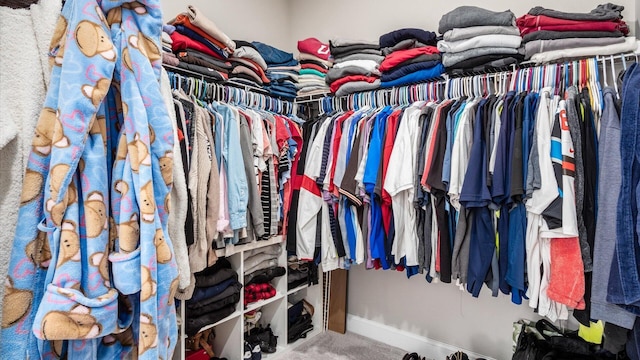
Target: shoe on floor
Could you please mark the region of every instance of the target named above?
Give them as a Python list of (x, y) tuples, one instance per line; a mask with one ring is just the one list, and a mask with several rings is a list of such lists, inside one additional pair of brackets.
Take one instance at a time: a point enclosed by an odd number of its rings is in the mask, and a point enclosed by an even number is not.
[(461, 351), (459, 351), (455, 353), (448, 356), (447, 355), (447, 360), (469, 360), (469, 358), (467, 354)]

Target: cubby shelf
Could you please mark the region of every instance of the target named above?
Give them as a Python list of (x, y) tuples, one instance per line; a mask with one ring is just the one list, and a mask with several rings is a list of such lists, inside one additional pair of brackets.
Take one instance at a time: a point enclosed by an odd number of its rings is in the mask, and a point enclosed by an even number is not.
[[(244, 296), (244, 288), (241, 292), (240, 300), (234, 313), (215, 323), (204, 327), (199, 331), (203, 331), (213, 328), (215, 329), (214, 351), (216, 356), (231, 359), (243, 359), (245, 334), (244, 323), (244, 315), (259, 308), (263, 312), (259, 322), (264, 326), (270, 324), (274, 333), (278, 338), (277, 352), (270, 354), (263, 354), (263, 358), (268, 359), (286, 358), (283, 354), (321, 332), (322, 324), (322, 284), (309, 287), (305, 284), (289, 290), (287, 286), (287, 274), (275, 279), (271, 283), (276, 290), (276, 295), (272, 298), (260, 300), (254, 303), (248, 304), (247, 308), (243, 310)], [(238, 272), (238, 279), (244, 286), (245, 259), (252, 250), (260, 249), (273, 245), (280, 244), (281, 251), (278, 257), (278, 266), (287, 267), (287, 258), (283, 236), (275, 236), (269, 239), (238, 245), (229, 245), (225, 248), (216, 250), (217, 257), (226, 257), (231, 264), (233, 269)], [(288, 318), (288, 302), (292, 303), (305, 298), (316, 310), (313, 320), (314, 330), (308, 334), (307, 339), (301, 339), (291, 344), (287, 344)], [(185, 360), (184, 344), (186, 336), (182, 335), (174, 355), (173, 360)], [(181, 319), (186, 319), (184, 301), (180, 307)], [(185, 335), (185, 321), (181, 321), (179, 325), (180, 333)]]

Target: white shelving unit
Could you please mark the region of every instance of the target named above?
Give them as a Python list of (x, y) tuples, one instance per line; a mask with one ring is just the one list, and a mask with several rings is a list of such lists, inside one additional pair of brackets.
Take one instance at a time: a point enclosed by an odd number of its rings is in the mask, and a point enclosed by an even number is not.
[[(244, 298), (244, 289), (243, 289), (235, 312), (216, 323), (203, 327), (200, 331), (215, 327), (215, 339), (213, 348), (216, 356), (231, 359), (242, 359), (244, 351), (244, 314), (260, 308), (263, 313), (259, 322), (265, 327), (269, 323), (278, 341), (277, 351), (272, 354), (263, 353), (263, 359), (276, 359), (294, 347), (321, 333), (323, 329), (323, 315), (322, 272), (319, 277), (320, 284), (309, 287), (305, 284), (294, 289), (288, 290), (287, 285), (287, 275), (274, 279), (271, 283), (275, 288), (277, 293), (274, 297), (249, 304), (246, 309), (243, 308)], [(216, 254), (220, 257), (225, 257), (230, 261), (232, 268), (238, 272), (240, 282), (244, 284), (244, 263), (245, 255), (248, 251), (265, 247), (276, 244), (282, 245), (282, 251), (278, 259), (278, 265), (287, 268), (287, 257), (282, 236), (276, 236), (267, 240), (253, 242), (236, 246), (230, 245), (223, 249), (216, 250)], [(314, 328), (306, 337), (291, 344), (287, 344), (288, 334), (288, 302), (294, 303), (305, 298), (314, 308), (313, 322)], [(179, 326), (179, 342), (173, 357), (174, 360), (185, 360), (185, 321), (180, 321)], [(185, 319), (185, 304), (180, 304), (180, 319)]]

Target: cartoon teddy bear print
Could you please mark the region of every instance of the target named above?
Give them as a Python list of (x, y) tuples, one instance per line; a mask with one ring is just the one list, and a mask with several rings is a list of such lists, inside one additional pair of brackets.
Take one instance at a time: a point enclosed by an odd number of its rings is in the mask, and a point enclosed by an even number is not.
[(155, 215), (156, 205), (154, 198), (153, 186), (150, 180), (140, 189), (140, 207), (143, 221), (149, 223), (154, 222)]
[(144, 15), (148, 13), (147, 8), (141, 3), (137, 1), (132, 1), (134, 2), (123, 3), (122, 8), (133, 10), (136, 14), (140, 15)]
[(50, 169), (50, 175), (49, 185), (50, 193), (50, 197), (46, 203), (46, 208), (50, 213), (54, 224), (59, 225), (61, 222), (65, 211), (68, 205), (77, 201), (77, 189), (73, 182), (70, 182), (64, 197), (60, 203), (56, 203), (61, 187), (63, 179), (66, 177), (70, 169), (69, 164), (59, 164)]
[(39, 198), (42, 194), (43, 189), (44, 185), (44, 179), (43, 175), (37, 172), (30, 169), (27, 169), (24, 176), (22, 193), (21, 194), (21, 205), (27, 204)]
[(108, 229), (108, 215), (103, 195), (98, 190), (90, 193), (84, 205), (85, 209), (86, 231), (88, 237), (94, 238), (100, 235), (102, 231)]
[(47, 269), (49, 267), (52, 256), (46, 232), (39, 231), (35, 239), (29, 242), (25, 248), (25, 252), (28, 258), (37, 266), (43, 269)]
[(141, 165), (151, 166), (151, 157), (148, 148), (140, 138), (139, 132), (134, 134), (134, 140), (127, 145), (129, 154), (131, 161), (131, 168), (134, 172), (138, 172)]
[(158, 263), (165, 264), (169, 262), (172, 258), (171, 250), (164, 237), (163, 229), (158, 228), (156, 231), (154, 238), (154, 244), (156, 248), (156, 254)]
[(139, 221), (137, 214), (133, 213), (128, 221), (123, 222), (118, 226), (119, 242), (119, 248), (121, 252), (128, 253), (133, 252), (138, 246), (140, 236)]
[(50, 53), (55, 55), (55, 57), (49, 59), (50, 66), (62, 66), (63, 57), (66, 43), (66, 33), (68, 25), (67, 19), (62, 16), (59, 16), (55, 26), (53, 35), (50, 44)]
[(122, 49), (122, 62), (125, 67), (129, 70), (133, 72), (134, 71), (133, 66), (128, 46), (127, 48)]
[(161, 59), (161, 54), (157, 46), (152, 39), (143, 34), (140, 31), (137, 36), (133, 35), (129, 36), (128, 40), (130, 45), (138, 50), (146, 57), (152, 62), (156, 61)]
[(81, 52), (88, 57), (99, 55), (105, 59), (113, 62), (116, 58), (116, 52), (109, 36), (100, 25), (87, 20), (82, 20), (77, 24), (75, 31), (75, 36), (76, 42)]
[(158, 339), (157, 327), (153, 323), (153, 319), (151, 315), (142, 313), (140, 316), (140, 330), (139, 349), (138, 354), (141, 355), (151, 348), (157, 347)]
[(91, 309), (81, 305), (77, 305), (67, 312), (63, 311), (51, 311), (44, 316), (41, 323), (42, 335), (45, 340), (89, 339), (98, 337), (102, 330), (102, 325), (98, 323), (96, 318), (91, 315)]
[(171, 185), (173, 182), (173, 151), (167, 151), (163, 157), (159, 158), (159, 162), (160, 168), (162, 175), (164, 181), (167, 186)]
[(126, 160), (127, 152), (127, 142), (126, 137), (124, 133), (122, 133), (119, 138), (118, 140), (118, 144), (116, 152), (116, 161), (125, 160)]
[(75, 261), (77, 262), (81, 260), (80, 245), (79, 236), (77, 232), (77, 228), (75, 223), (69, 220), (65, 220), (62, 225), (62, 229), (60, 237), (60, 250), (58, 262), (58, 266), (62, 265), (69, 261)]
[(107, 129), (106, 120), (105, 116), (101, 115), (97, 115), (94, 119), (90, 129), (90, 135), (101, 135), (103, 142), (104, 147), (106, 148), (107, 144)]
[(118, 333), (114, 333), (106, 336), (102, 339), (102, 343), (107, 346), (111, 346), (117, 343), (119, 343), (123, 346), (129, 347), (134, 345), (134, 341), (132, 328), (128, 327), (127, 329), (123, 331)]
[(98, 267), (98, 271), (103, 280), (105, 286), (108, 287), (110, 286), (110, 282), (109, 263), (108, 257), (111, 247), (108, 242), (105, 252), (96, 252), (90, 256), (90, 261), (92, 265)]
[(50, 154), (52, 144), (60, 148), (68, 147), (70, 143), (69, 139), (64, 134), (64, 130), (61, 122), (55, 110), (46, 106), (41, 112), (35, 131), (34, 137), (32, 141), (32, 149), (38, 154), (44, 156)]
[(93, 105), (97, 107), (102, 101), (106, 95), (109, 89), (112, 80), (105, 78), (100, 78), (94, 86), (86, 84), (81, 87), (82, 92), (86, 97), (90, 99)]
[(28, 290), (18, 289), (14, 288), (14, 282), (8, 275), (5, 282), (5, 295), (2, 312), (2, 328), (8, 328), (20, 322), (23, 318), (27, 316), (32, 304), (33, 294), (32, 292)]
[(171, 283), (169, 290), (169, 292), (168, 305), (172, 306), (173, 305), (175, 300), (175, 296), (178, 290), (179, 284), (179, 280), (177, 276)]
[(152, 278), (150, 270), (146, 266), (142, 266), (141, 277), (141, 290), (140, 297), (141, 301), (145, 301), (149, 299), (156, 294), (157, 288), (157, 284)]

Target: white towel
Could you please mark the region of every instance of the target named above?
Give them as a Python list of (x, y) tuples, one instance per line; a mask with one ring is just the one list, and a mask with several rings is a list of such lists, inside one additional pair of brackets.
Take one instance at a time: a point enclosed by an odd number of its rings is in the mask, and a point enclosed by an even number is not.
[[(23, 177), (29, 154), (36, 124), (45, 99), (47, 85), (50, 74), (48, 59), (49, 44), (61, 7), (61, 0), (42, 0), (37, 4), (31, 5), (31, 9), (14, 9), (0, 6), (0, 47), (4, 56), (0, 57), (0, 77), (1, 81), (0, 94), (0, 215), (0, 279), (5, 279), (11, 253), (20, 200)], [(4, 296), (4, 285), (0, 289), (0, 305)], [(20, 54), (13, 57), (9, 54)]]

